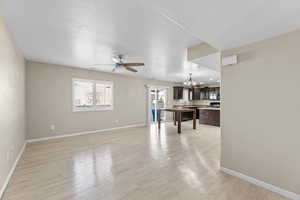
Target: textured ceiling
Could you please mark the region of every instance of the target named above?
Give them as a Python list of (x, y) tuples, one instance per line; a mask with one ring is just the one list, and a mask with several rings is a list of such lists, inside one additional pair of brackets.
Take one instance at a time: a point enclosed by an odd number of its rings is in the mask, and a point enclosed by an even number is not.
[[(28, 60), (73, 66), (111, 72), (112, 66), (108, 65), (90, 66), (97, 64), (110, 64), (112, 56), (119, 53), (128, 55), (128, 61), (145, 62), (146, 66), (139, 69), (138, 73), (132, 75), (177, 82), (183, 81), (190, 71), (198, 82), (215, 82), (220, 78), (219, 71), (211, 57), (196, 64), (186, 63), (187, 51), (188, 47), (205, 41), (220, 50), (238, 46), (280, 34), (300, 27), (300, 6), (299, 1), (259, 0), (246, 1), (230, 0), (225, 1), (209, 0), (187, 0), (183, 1), (165, 0), (133, 0), (129, 1), (113, 0), (28, 0), (24, 1), (12, 0), (1, 0), (0, 8), (9, 26), (15, 37), (17, 43)], [(120, 69), (117, 73), (129, 74), (130, 73)]]

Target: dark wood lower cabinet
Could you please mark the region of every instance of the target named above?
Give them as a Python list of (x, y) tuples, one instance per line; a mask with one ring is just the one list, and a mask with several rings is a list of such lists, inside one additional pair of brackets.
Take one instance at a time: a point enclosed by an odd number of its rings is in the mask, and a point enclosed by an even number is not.
[(220, 110), (201, 109), (199, 109), (199, 123), (202, 124), (217, 126), (220, 126)]

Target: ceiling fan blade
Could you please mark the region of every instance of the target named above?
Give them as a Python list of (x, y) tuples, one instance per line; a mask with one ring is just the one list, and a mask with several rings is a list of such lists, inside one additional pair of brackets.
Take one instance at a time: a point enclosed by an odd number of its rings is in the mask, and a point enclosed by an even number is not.
[(122, 65), (125, 67), (132, 67), (143, 66), (146, 64), (142, 63), (123, 63)]
[(129, 67), (124, 66), (125, 69), (132, 72), (136, 72), (138, 71), (134, 69)]
[(119, 63), (120, 61), (121, 60), (115, 57), (112, 58), (112, 59), (115, 63)]

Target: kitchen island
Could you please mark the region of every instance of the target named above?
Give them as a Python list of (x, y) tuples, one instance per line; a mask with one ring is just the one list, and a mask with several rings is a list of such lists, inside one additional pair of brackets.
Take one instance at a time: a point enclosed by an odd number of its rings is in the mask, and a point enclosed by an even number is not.
[[(197, 105), (174, 105), (174, 108), (180, 108), (195, 109), (196, 113), (196, 119), (199, 119), (199, 110), (196, 109), (203, 106)], [(182, 113), (181, 120), (182, 121), (187, 121), (192, 120), (192, 113)], [(173, 116), (174, 121), (177, 121), (177, 117), (178, 116), (174, 115)]]
[[(182, 108), (195, 109), (196, 111), (196, 118), (199, 119), (199, 124), (202, 124), (216, 126), (220, 126), (220, 109), (219, 107), (215, 107), (202, 105), (174, 105), (174, 108)], [(181, 121), (185, 121), (192, 120), (192, 114), (190, 113), (182, 113), (181, 120)], [(178, 120), (176, 115), (174, 115), (174, 120), (176, 121)]]
[(220, 126), (220, 108), (208, 107), (206, 108), (197, 108), (199, 111), (199, 124), (203, 124), (215, 126)]
[(196, 129), (196, 109), (184, 108), (163, 108), (165, 109), (160, 109), (160, 112), (158, 112), (158, 127), (160, 130), (161, 124), (161, 111), (170, 112), (172, 112), (174, 115), (175, 116), (174, 121), (174, 125), (176, 125), (176, 120), (178, 123), (178, 134), (182, 133), (181, 132), (181, 118), (183, 113), (192, 113), (193, 125), (193, 129)]

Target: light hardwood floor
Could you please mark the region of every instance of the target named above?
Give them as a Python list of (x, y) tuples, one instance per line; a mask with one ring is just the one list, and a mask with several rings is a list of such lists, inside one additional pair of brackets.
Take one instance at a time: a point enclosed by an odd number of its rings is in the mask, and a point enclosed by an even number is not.
[(52, 140), (29, 144), (19, 163), (3, 198), (5, 200), (66, 200), (70, 199), (79, 200), (188, 200), (274, 200), (286, 199), (271, 192), (225, 174), (219, 171), (220, 143), (220, 129), (216, 127), (206, 126), (197, 127), (197, 130), (192, 130), (191, 123), (183, 123), (182, 135), (178, 135), (176, 127), (171, 124), (163, 125), (159, 134), (155, 126), (126, 129), (108, 132)]

